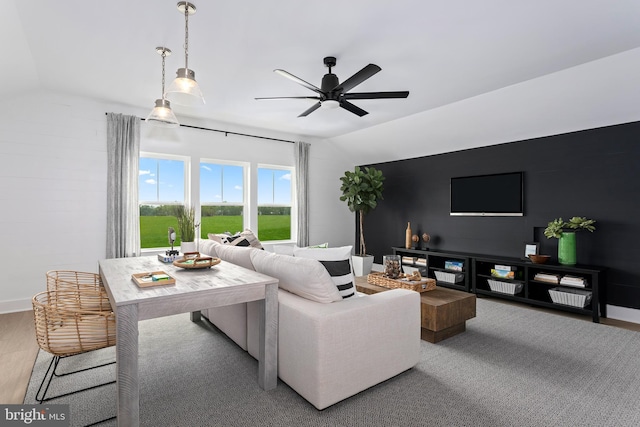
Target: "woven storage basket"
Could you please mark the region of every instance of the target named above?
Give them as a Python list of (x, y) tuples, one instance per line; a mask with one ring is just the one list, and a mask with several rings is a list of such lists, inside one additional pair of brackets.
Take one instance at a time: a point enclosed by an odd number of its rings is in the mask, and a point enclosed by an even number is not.
[(34, 296), (32, 302), (33, 307), (37, 342), (42, 349), (57, 356), (67, 356), (115, 345), (116, 331), (115, 314), (110, 310), (97, 310), (87, 309), (87, 307), (99, 307), (104, 305), (105, 296), (102, 292), (93, 290), (60, 290), (40, 292)]
[(434, 279), (424, 278), (420, 281), (411, 281), (391, 279), (387, 277), (381, 272), (372, 272), (367, 277), (367, 283), (373, 284), (392, 289), (407, 289), (419, 292), (423, 292), (432, 290), (436, 288), (436, 282)]
[(582, 308), (586, 307), (591, 302), (592, 292), (578, 289), (569, 289), (557, 287), (548, 290), (553, 303), (558, 304)]
[(499, 293), (513, 295), (517, 294), (522, 291), (523, 285), (522, 283), (514, 282), (510, 282), (487, 279), (488, 284), (491, 290), (491, 291)]

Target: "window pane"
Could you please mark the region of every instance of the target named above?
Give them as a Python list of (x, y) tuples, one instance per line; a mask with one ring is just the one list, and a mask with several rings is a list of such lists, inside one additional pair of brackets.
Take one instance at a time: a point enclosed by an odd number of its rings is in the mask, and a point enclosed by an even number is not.
[(228, 232), (232, 234), (243, 230), (243, 211), (244, 207), (241, 205), (226, 205), (222, 206), (201, 206), (201, 238), (206, 239), (209, 233), (218, 234)]
[(200, 199), (202, 204), (211, 203), (235, 203), (240, 204), (244, 203), (244, 171), (242, 166), (216, 164), (212, 163), (201, 163), (200, 180)]
[(291, 172), (287, 170), (260, 168), (258, 170), (258, 204), (261, 205), (273, 204), (278, 205), (291, 205)]
[[(168, 236), (168, 228), (171, 227), (178, 231), (177, 220), (174, 214), (177, 205), (140, 205), (140, 232), (141, 248), (145, 248), (170, 247)], [(180, 246), (179, 233), (177, 231), (176, 241), (173, 246)]]
[(259, 240), (267, 241), (274, 240), (287, 240), (291, 239), (291, 170), (263, 168), (258, 168), (258, 236)]
[(167, 202), (184, 203), (185, 197), (184, 190), (185, 186), (184, 175), (185, 166), (183, 161), (177, 160), (150, 158), (141, 157), (139, 167), (139, 200), (142, 202)]

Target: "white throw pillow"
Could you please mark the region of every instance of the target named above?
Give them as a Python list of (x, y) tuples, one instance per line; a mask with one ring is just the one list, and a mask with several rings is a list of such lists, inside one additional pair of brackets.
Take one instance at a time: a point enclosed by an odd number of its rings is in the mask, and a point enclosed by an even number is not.
[(316, 260), (301, 258), (297, 258), (285, 255), (272, 253), (265, 251), (255, 250), (250, 252), (251, 260), (256, 271), (278, 279), (280, 288), (307, 299), (322, 303), (329, 303), (343, 300), (327, 271), (321, 263)]
[(343, 299), (358, 296), (355, 288), (353, 270), (351, 264), (351, 256), (352, 246), (345, 246), (334, 248), (294, 248), (294, 256), (303, 258), (319, 260), (326, 269)]

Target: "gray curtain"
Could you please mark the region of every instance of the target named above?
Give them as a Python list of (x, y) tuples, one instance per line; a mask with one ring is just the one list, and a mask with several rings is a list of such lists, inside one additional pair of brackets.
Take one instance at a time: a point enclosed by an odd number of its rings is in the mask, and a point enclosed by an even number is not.
[(298, 141), (295, 145), (296, 187), (296, 194), (298, 206), (298, 212), (297, 216), (298, 220), (297, 246), (309, 246), (309, 231), (308, 214), (309, 210), (308, 191), (308, 156), (310, 144)]
[(121, 114), (107, 113), (107, 139), (108, 161), (107, 194), (107, 258), (116, 258), (140, 256), (138, 189), (140, 131), (140, 119), (134, 116), (126, 116)]

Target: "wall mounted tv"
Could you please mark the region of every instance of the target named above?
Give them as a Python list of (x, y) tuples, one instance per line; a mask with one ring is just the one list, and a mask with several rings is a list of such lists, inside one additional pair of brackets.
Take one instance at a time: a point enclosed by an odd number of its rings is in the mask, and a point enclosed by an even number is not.
[(450, 215), (455, 216), (523, 216), (524, 212), (523, 205), (523, 172), (518, 172), (451, 178), (450, 193)]

